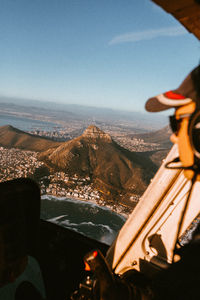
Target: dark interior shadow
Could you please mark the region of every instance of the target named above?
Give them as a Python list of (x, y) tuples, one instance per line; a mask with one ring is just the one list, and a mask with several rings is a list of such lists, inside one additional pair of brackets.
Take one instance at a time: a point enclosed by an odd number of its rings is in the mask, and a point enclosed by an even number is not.
[[(155, 275), (156, 273), (160, 271), (160, 266), (166, 262), (167, 258), (167, 254), (165, 246), (162, 240), (161, 235), (157, 234), (154, 234), (148, 237), (148, 239), (150, 248), (152, 248), (156, 250), (156, 255), (151, 258), (150, 263), (147, 261), (142, 259), (141, 258), (139, 262), (140, 266), (140, 271), (146, 273), (147, 273), (151, 276), (150, 277)], [(153, 264), (153, 269), (152, 267)]]

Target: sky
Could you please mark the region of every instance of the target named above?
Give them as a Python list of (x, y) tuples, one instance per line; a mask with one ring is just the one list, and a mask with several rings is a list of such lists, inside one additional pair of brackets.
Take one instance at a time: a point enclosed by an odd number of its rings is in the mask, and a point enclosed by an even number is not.
[(175, 19), (149, 0), (0, 0), (0, 96), (8, 96), (29, 99), (35, 99), (63, 103), (78, 104), (101, 107), (107, 107), (116, 109), (143, 112), (145, 101), (149, 97), (168, 90), (177, 88), (186, 75), (198, 64), (200, 59), (199, 42), (193, 35), (188, 33)]

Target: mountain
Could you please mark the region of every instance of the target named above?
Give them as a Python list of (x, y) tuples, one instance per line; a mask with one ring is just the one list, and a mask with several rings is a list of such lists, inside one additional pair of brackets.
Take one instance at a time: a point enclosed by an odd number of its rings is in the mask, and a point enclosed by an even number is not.
[(170, 149), (172, 145), (172, 144), (169, 138), (172, 133), (170, 128), (168, 127), (170, 126), (165, 126), (165, 127), (157, 131), (150, 132), (148, 133), (138, 134), (128, 135), (129, 138), (134, 138), (143, 139), (145, 143), (154, 143), (159, 144), (165, 149)]
[(148, 157), (146, 158), (138, 153), (131, 152), (123, 148), (113, 141), (109, 135), (99, 129), (98, 127), (91, 125), (86, 129), (82, 135), (72, 140), (62, 143), (57, 149), (50, 149), (40, 154), (39, 157), (41, 160), (45, 161), (48, 166), (52, 167), (56, 170), (62, 170), (71, 175), (76, 174), (80, 177), (89, 176), (93, 184), (100, 189), (104, 195), (109, 195), (108, 197), (119, 195), (121, 193), (133, 193), (140, 194), (144, 191), (157, 168), (153, 162)]
[(58, 147), (61, 143), (50, 140), (50, 139), (39, 137), (35, 135), (30, 134), (20, 130), (9, 125), (5, 125), (0, 127), (0, 146), (2, 146), (8, 148), (16, 148), (24, 150), (28, 150), (40, 152), (49, 149), (49, 148)]
[(149, 157), (158, 168), (161, 164), (163, 160), (167, 155), (172, 146), (172, 142), (170, 140), (170, 135), (172, 134), (171, 130), (169, 126), (165, 126), (164, 128), (160, 129), (160, 130), (142, 134), (137, 134), (129, 135), (129, 138), (134, 138), (141, 139), (146, 143), (159, 145), (159, 149), (157, 150), (144, 152), (145, 157)]

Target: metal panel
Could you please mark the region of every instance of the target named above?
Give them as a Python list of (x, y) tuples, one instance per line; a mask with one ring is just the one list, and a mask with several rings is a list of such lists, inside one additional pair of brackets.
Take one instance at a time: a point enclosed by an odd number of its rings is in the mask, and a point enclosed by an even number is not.
[(200, 39), (200, 6), (199, 1), (189, 0), (154, 0), (152, 1), (162, 7), (165, 11), (173, 15), (188, 31), (192, 33), (199, 39)]
[[(164, 167), (165, 163), (163, 163), (159, 170), (126, 223), (121, 230), (114, 244), (108, 251), (108, 259), (116, 273), (122, 274), (128, 270), (134, 268), (147, 274), (153, 268), (165, 268), (172, 262), (174, 246), (176, 241), (179, 224), (191, 185), (191, 181), (187, 180), (181, 170), (169, 170)], [(200, 211), (199, 191), (200, 185), (199, 180), (195, 185), (184, 220), (182, 228), (179, 236), (185, 231)], [(164, 162), (170, 161), (179, 154), (175, 144)], [(149, 264), (148, 271), (144, 270), (144, 264), (151, 262), (151, 268)]]

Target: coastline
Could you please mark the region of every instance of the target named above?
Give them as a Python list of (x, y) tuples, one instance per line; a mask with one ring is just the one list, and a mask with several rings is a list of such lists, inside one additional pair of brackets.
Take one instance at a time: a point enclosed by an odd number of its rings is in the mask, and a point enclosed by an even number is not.
[[(65, 201), (67, 199), (74, 200), (87, 203), (94, 204), (102, 208), (108, 209), (117, 214), (121, 216), (127, 220), (132, 211), (132, 208), (129, 208), (125, 206), (119, 205), (121, 204), (116, 205), (116, 203), (114, 206), (106, 204), (107, 203), (101, 202), (104, 204), (98, 203), (100, 202), (94, 199), (90, 199), (90, 200), (73, 196), (70, 195), (70, 197), (62, 196), (57, 196), (50, 194), (43, 194), (42, 196), (41, 194), (41, 199), (51, 198), (57, 199), (61, 201)], [(48, 199), (50, 200), (52, 199)]]

